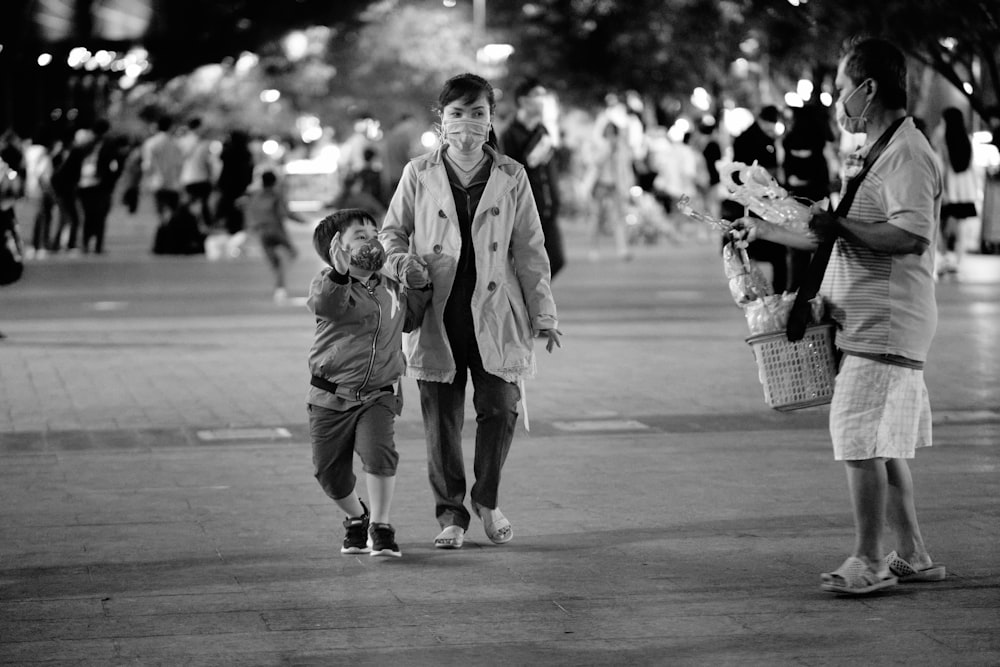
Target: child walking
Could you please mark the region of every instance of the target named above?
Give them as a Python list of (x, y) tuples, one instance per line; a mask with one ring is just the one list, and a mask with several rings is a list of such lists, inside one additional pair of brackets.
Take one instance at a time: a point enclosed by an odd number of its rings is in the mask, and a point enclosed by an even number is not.
[[(311, 282), (307, 306), (316, 317), (316, 331), (308, 363), (313, 377), (307, 398), (315, 475), (324, 491), (347, 516), (344, 522), (346, 533), (341, 551), (345, 554), (369, 553), (373, 556), (401, 556), (389, 518), (398, 458), (394, 443), (394, 418), (401, 413), (402, 399), (394, 387), (406, 367), (402, 349), (402, 333), (418, 328), (431, 293), (429, 288), (408, 290), (380, 273), (385, 257), (374, 218), (362, 209), (342, 209), (321, 220), (313, 235), (314, 248), (327, 265)], [(370, 509), (356, 492), (352, 456), (359, 454), (365, 474)]]
[(285, 282), (285, 266), (297, 257), (297, 252), (288, 235), (284, 222), (287, 217), (303, 224), (306, 220), (289, 209), (285, 196), (277, 184), (277, 177), (273, 171), (266, 171), (261, 174), (261, 187), (247, 195), (242, 203), (247, 226), (250, 230), (258, 235), (263, 251), (274, 277), (274, 299), (276, 303), (284, 303), (287, 299), (287, 292)]

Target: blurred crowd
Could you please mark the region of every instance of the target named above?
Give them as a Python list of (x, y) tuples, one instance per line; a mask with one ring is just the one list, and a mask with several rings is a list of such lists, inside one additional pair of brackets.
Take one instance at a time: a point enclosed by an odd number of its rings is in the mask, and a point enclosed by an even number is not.
[[(103, 254), (109, 211), (117, 205), (134, 215), (140, 207), (156, 212), (157, 228), (149, 246), (155, 254), (208, 254), (213, 258), (239, 256), (248, 236), (264, 223), (247, 224), (247, 208), (264, 188), (262, 174), (274, 174), (274, 187), (294, 209), (297, 181), (327, 181), (313, 195), (318, 209), (364, 208), (381, 217), (409, 159), (434, 148), (438, 139), (434, 124), (418, 114), (405, 114), (386, 127), (366, 114), (358, 114), (351, 133), (338, 142), (329, 134), (310, 144), (257, 137), (242, 129), (207, 127), (197, 115), (180, 118), (162, 114), (149, 118), (145, 137), (127, 136), (105, 119), (64, 131), (43, 131), (22, 139), (9, 130), (0, 137), (0, 158), (22, 179), (20, 225), (27, 260), (39, 260), (56, 253)], [(558, 97), (539, 80), (522, 81), (498, 110), (495, 139), (502, 150), (527, 166), (555, 275), (565, 262), (562, 225), (586, 240), (593, 261), (607, 255), (628, 261), (635, 245), (713, 240), (711, 230), (677, 212), (677, 200), (687, 196), (692, 207), (710, 216), (732, 220), (744, 215), (743, 207), (728, 199), (718, 171), (729, 162), (758, 163), (795, 197), (817, 202), (839, 191), (841, 159), (855, 149), (862, 137), (836, 133), (830, 108), (815, 104), (785, 110), (771, 105), (757, 110), (749, 124), (735, 130), (714, 117), (678, 118), (647, 102), (635, 91), (610, 92), (593, 109), (560, 109)], [(978, 220), (983, 208), (983, 175), (969, 159), (971, 145), (962, 112), (952, 108), (929, 134), (949, 181), (942, 223), (940, 274), (957, 273), (964, 249), (971, 247), (965, 220)], [(750, 254), (768, 267), (776, 290), (795, 290), (809, 255), (759, 241)], [(323, 165), (303, 172), (291, 166), (305, 161)]]

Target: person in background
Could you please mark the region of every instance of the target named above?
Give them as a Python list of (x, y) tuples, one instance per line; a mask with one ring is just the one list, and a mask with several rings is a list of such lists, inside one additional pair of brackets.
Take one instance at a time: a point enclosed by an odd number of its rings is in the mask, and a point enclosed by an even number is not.
[(180, 179), (184, 161), (184, 155), (172, 134), (173, 120), (168, 116), (161, 116), (156, 123), (157, 131), (145, 141), (142, 147), (142, 168), (149, 189), (153, 192), (156, 214), (161, 224), (166, 224), (180, 206), (181, 185)]
[(65, 235), (65, 249), (72, 253), (78, 252), (77, 247), (79, 239), (80, 215), (78, 205), (77, 191), (84, 157), (93, 141), (93, 133), (88, 129), (80, 129), (73, 132), (71, 140), (61, 142), (53, 157), (53, 173), (51, 182), (59, 213), (59, 221), (52, 239), (52, 252), (60, 252)]
[(415, 289), (431, 283), (435, 291), (420, 328), (404, 341), (409, 374), (418, 380), (427, 443), (429, 476), (441, 532), (434, 540), (435, 548), (454, 549), (462, 547), (471, 516), (465, 506), (466, 484), (462, 448), (466, 386), (471, 375), (474, 390), (473, 405), (476, 413), (475, 480), (470, 493), (472, 510), (482, 521), (487, 537), (495, 544), (510, 542), (514, 533), (510, 522), (498, 508), (501, 472), (512, 442), (522, 393), (519, 383), (534, 373), (533, 338), (546, 337), (549, 352), (561, 343), (543, 234), (527, 176), (520, 164), (496, 151), (491, 129), (495, 110), (494, 88), (482, 77), (467, 73), (448, 79), (439, 95), (442, 143), (437, 149), (408, 163), (391, 202), (379, 237), (387, 252), (386, 274)]
[[(733, 140), (733, 161), (750, 165), (755, 162), (766, 169), (777, 182), (781, 182), (780, 162), (777, 127), (782, 115), (776, 106), (768, 105), (762, 108), (749, 128)], [(761, 239), (751, 243), (747, 250), (751, 259), (769, 264), (771, 268), (771, 281), (775, 293), (780, 294), (788, 289), (788, 250), (784, 245)], [(722, 217), (727, 220), (736, 220), (744, 215), (744, 205), (728, 199), (722, 203)]]
[(632, 259), (627, 240), (625, 214), (631, 187), (635, 185), (632, 154), (624, 129), (610, 119), (602, 124), (598, 124), (599, 130), (587, 179), (595, 205), (595, 213), (592, 225), (590, 257), (592, 262), (600, 259), (601, 236), (609, 231), (614, 240), (617, 256), (625, 262)]
[(942, 113), (943, 128), (935, 138), (935, 146), (944, 167), (944, 199), (941, 212), (941, 228), (938, 258), (937, 275), (958, 274), (965, 251), (965, 241), (962, 234), (965, 221), (978, 215), (977, 206), (979, 199), (980, 185), (972, 161), (972, 145), (967, 131), (962, 112), (957, 108), (951, 106)]
[(224, 222), (225, 229), (231, 236), (243, 230), (244, 222), (242, 210), (236, 205), (236, 201), (245, 194), (253, 181), (255, 163), (249, 144), (249, 136), (245, 131), (237, 129), (232, 131), (223, 146), (220, 158), (221, 162), (221, 170), (217, 181), (218, 195), (215, 218)]
[(187, 121), (187, 131), (176, 140), (183, 156), (183, 160), (180, 176), (180, 185), (187, 197), (188, 204), (205, 231), (209, 230), (213, 225), (213, 217), (211, 207), (211, 198), (216, 170), (215, 161), (211, 151), (211, 143), (205, 135), (202, 120), (198, 117), (193, 117)]
[(545, 241), (545, 249), (549, 259), (553, 280), (565, 264), (565, 253), (558, 219), (560, 204), (556, 166), (556, 143), (543, 122), (544, 106), (551, 93), (536, 79), (527, 79), (514, 90), (517, 107), (515, 118), (499, 138), (502, 152), (523, 165), (526, 171), (540, 219)]
[[(920, 448), (932, 445), (931, 412), (923, 371), (937, 322), (933, 258), (943, 187), (939, 163), (931, 147), (906, 113), (906, 61), (901, 51), (887, 41), (870, 39), (853, 42), (839, 64), (836, 76), (838, 122), (848, 134), (866, 133), (867, 143), (847, 159), (844, 183), (857, 176), (876, 143), (885, 147), (859, 185), (846, 217), (815, 205), (808, 235), (755, 218), (744, 218), (750, 238), (768, 238), (807, 250), (834, 243), (820, 292), (837, 327), (836, 344), (843, 354), (828, 418), (835, 459), (844, 462), (855, 523), (855, 540), (851, 554), (838, 569), (821, 575), (821, 589), (834, 593), (867, 594), (901, 582), (944, 580), (945, 568), (931, 560), (917, 521), (912, 478), (908, 462)], [(886, 524), (895, 532), (896, 549), (885, 555), (882, 547)]]
[(83, 158), (81, 163), (77, 194), (83, 213), (83, 228), (82, 249), (84, 253), (103, 254), (106, 224), (111, 207), (114, 189), (122, 169), (122, 161), (117, 142), (108, 136), (110, 125), (106, 119), (98, 119), (93, 126), (93, 141)]
[(25, 198), (29, 207), (26, 219), (32, 222), (31, 245), (24, 251), (27, 259), (44, 259), (51, 247), (50, 237), (54, 210), (56, 203), (51, 181), (53, 173), (53, 167), (49, 141), (44, 132), (39, 132), (24, 149), (25, 177)]
[(418, 156), (423, 150), (421, 139), (423, 129), (417, 119), (410, 113), (405, 113), (400, 116), (399, 122), (385, 134), (383, 143), (384, 147), (384, 165), (383, 174), (386, 180), (386, 187), (383, 192), (387, 198), (383, 205), (384, 206), (392, 196), (401, 178), (404, 167), (413, 158)]
[[(783, 171), (786, 189), (791, 196), (813, 203), (821, 201), (830, 195), (830, 171), (827, 156), (828, 145), (835, 140), (825, 107), (814, 104), (794, 109), (791, 127), (782, 140), (783, 152)], [(788, 277), (786, 290), (797, 291), (807, 270), (811, 252), (789, 247), (788, 252)]]
[(275, 173), (271, 171), (266, 171), (261, 174), (261, 185), (259, 189), (253, 190), (241, 200), (248, 230), (257, 235), (274, 279), (274, 302), (281, 304), (287, 301), (285, 274), (286, 265), (297, 257), (297, 251), (290, 239), (285, 224), (285, 219), (291, 219), (301, 223), (307, 222), (302, 216), (290, 210)]

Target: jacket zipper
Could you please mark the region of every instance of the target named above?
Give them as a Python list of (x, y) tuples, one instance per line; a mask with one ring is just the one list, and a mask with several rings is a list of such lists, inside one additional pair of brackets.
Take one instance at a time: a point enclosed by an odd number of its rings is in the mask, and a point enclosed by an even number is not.
[(374, 293), (374, 288), (365, 284), (365, 288), (377, 306), (378, 312), (378, 319), (372, 343), (369, 365), (364, 378), (356, 393), (357, 400), (361, 402), (361, 394), (370, 379), (374, 369), (375, 359), (378, 337), (381, 327), (382, 317), (381, 304)]

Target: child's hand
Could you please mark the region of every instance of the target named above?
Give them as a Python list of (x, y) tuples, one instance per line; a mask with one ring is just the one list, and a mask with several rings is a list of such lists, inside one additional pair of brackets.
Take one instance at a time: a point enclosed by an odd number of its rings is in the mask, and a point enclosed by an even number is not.
[(340, 232), (337, 232), (332, 239), (329, 250), (330, 264), (338, 274), (344, 275), (348, 274), (350, 265), (350, 250), (342, 243)]

